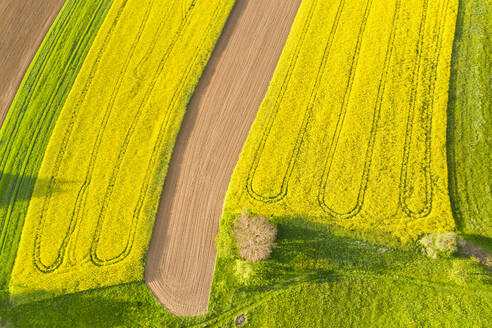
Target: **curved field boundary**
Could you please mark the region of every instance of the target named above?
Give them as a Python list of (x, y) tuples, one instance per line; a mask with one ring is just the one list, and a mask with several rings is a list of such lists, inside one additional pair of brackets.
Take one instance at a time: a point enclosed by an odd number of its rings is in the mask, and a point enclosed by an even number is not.
[(222, 209), (223, 201), (235, 163), (268, 85), (298, 8), (300, 1), (266, 0), (238, 0), (191, 102), (178, 138), (166, 180), (147, 258), (145, 281), (151, 290), (165, 308), (178, 315), (197, 315), (206, 313), (213, 274), (216, 253), (214, 242)]
[(41, 196), (31, 200), (22, 235), (10, 285), (11, 297), (16, 303), (143, 279), (144, 262), (157, 205), (174, 141), (188, 102), (233, 4), (232, 0), (115, 0), (98, 34), (61, 112), (46, 151), (38, 176), (46, 182), (37, 182), (34, 191)]
[(56, 16), (64, 4), (65, 0), (35, 0), (26, 2), (24, 1), (4, 1), (0, 6), (0, 119), (0, 128), (4, 119), (28, 66)]
[(150, 84), (144, 97), (144, 101), (139, 105), (137, 114), (133, 120), (122, 144), (116, 164), (113, 168), (111, 175), (110, 182), (104, 194), (103, 203), (98, 219), (98, 224), (91, 245), (91, 260), (98, 266), (107, 265), (119, 262), (125, 258), (130, 253), (136, 231), (136, 226), (144, 203), (148, 196), (149, 186), (154, 177), (153, 173), (160, 163), (158, 160), (158, 156), (164, 145), (165, 135), (169, 130), (169, 122), (172, 116), (177, 110), (178, 102), (185, 86), (189, 80), (192, 71), (198, 63), (198, 58), (212, 29), (219, 18), (220, 10), (219, 5), (214, 11), (211, 17), (210, 22), (196, 46), (192, 56), (186, 67), (176, 88), (171, 95), (171, 100), (165, 118), (161, 124), (159, 130), (159, 134), (153, 147), (151, 155), (139, 193), (138, 199), (133, 211), (129, 233), (124, 249), (117, 255), (109, 259), (103, 259), (97, 255), (97, 251), (102, 233), (102, 227), (106, 213), (107, 205), (111, 200), (113, 190), (113, 186), (119, 173), (121, 165), (137, 123), (137, 119), (140, 115), (150, 96), (156, 85), (157, 79), (162, 73), (164, 69), (170, 54), (176, 43), (182, 37), (183, 31), (188, 27), (192, 12), (195, 6), (195, 1), (192, 1), (190, 5), (184, 13), (181, 24), (164, 55), (155, 70)]
[[(446, 157), (444, 150), (447, 94), (452, 42), (458, 2), (454, 0), (431, 1), (427, 0), (376, 2), (364, 0), (321, 3), (312, 0), (306, 2), (304, 21), (295, 26), (296, 35), (289, 40), (269, 90), (262, 104), (235, 171), (225, 207), (233, 213), (244, 207), (264, 216), (300, 216), (338, 225), (365, 237), (404, 245), (426, 232), (454, 229), (447, 187)], [(310, 25), (310, 32), (304, 35), (305, 24)], [(308, 5), (317, 6), (313, 16)], [(283, 103), (277, 105), (279, 94)]]
[[(59, 113), (71, 88), (95, 36), (113, 0), (97, 1), (68, 0), (55, 21), (31, 64), (19, 89), (0, 132), (0, 289), (6, 288), (8, 283), (29, 202), (32, 196), (40, 196), (33, 193), (34, 186), (45, 150)], [(38, 183), (46, 183), (42, 179)]]

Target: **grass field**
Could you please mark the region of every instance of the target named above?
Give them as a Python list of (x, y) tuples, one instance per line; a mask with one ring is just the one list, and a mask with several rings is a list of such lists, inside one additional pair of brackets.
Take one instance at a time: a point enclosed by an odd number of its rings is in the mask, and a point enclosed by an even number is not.
[[(30, 198), (42, 196), (33, 192), (40, 165), (50, 136), (58, 116), (90, 46), (112, 1), (94, 1), (68, 0), (55, 21), (28, 70), (19, 89), (0, 132), (0, 291), (7, 288)], [(38, 183), (46, 183), (41, 178)]]
[(445, 143), (447, 94), (451, 53), (458, 1), (393, 1), (389, 3), (369, 0), (324, 2), (314, 0), (304, 1), (273, 79), (251, 131), (232, 179), (225, 207), (233, 211), (246, 207), (263, 216), (298, 216), (336, 225), (368, 238), (406, 245), (425, 232), (453, 230), (454, 226), (448, 195)]
[[(219, 313), (218, 318), (209, 319), (221, 327), (227, 327), (235, 316), (245, 313), (251, 327), (419, 327), (485, 327), (492, 316), (490, 311), (492, 291), (489, 287), (492, 280), (487, 271), (468, 259), (460, 257), (432, 260), (424, 257), (416, 250), (405, 250), (363, 242), (347, 237), (336, 236), (326, 224), (311, 222), (303, 218), (287, 217), (272, 218), (278, 229), (277, 248), (273, 251), (271, 259), (262, 263), (254, 264), (239, 259), (235, 247), (231, 223), (237, 215), (226, 212), (221, 223), (221, 232), (218, 238), (219, 250), (211, 298), (212, 310)], [(221, 310), (226, 304), (230, 311)]]
[(227, 0), (206, 1), (134, 0), (116, 0), (113, 4), (87, 56), (61, 112), (47, 148), (34, 190), (39, 197), (31, 199), (10, 284), (11, 298), (17, 301), (29, 300), (143, 279), (144, 260), (168, 163), (177, 133), (189, 99), (225, 22), (233, 1)]
[(220, 250), (208, 313), (204, 316), (182, 318), (171, 314), (158, 303), (143, 283), (138, 282), (82, 292), (13, 307), (8, 313), (0, 311), (0, 316), (18, 327), (95, 327), (233, 327), (236, 316), (243, 314), (247, 319), (247, 327), (442, 327), (486, 327), (492, 318), (490, 310), (492, 293), (489, 287), (491, 280), (479, 266), (465, 258), (458, 258), (433, 260), (423, 257), (416, 251), (407, 251), (373, 245), (348, 238), (333, 235), (325, 225), (291, 217), (275, 220), (279, 230), (277, 245), (270, 260), (255, 265), (241, 261), (229, 247), (234, 247), (234, 241), (228, 237), (228, 223), (233, 217), (226, 213), (221, 228), (224, 233), (220, 239)]
[(468, 235), (480, 236), (489, 238), (489, 247), (492, 247), (492, 197), (491, 188), (490, 133), (492, 129), (492, 122), (490, 113), (491, 99), (490, 79), (491, 63), (491, 48), (492, 30), (490, 24), (492, 17), (492, 10), (490, 1), (465, 1), (463, 5), (465, 9), (459, 14), (456, 32), (455, 55), (453, 58), (450, 100), (449, 104), (448, 143), (448, 149), (450, 180), (450, 194), (458, 227), (460, 231)]
[[(378, 48), (378, 43), (366, 45), (365, 39), (373, 24), (380, 25), (382, 48), (392, 39), (388, 26), (398, 26), (393, 42), (404, 47), (387, 56), (359, 56), (358, 69), (366, 68), (363, 75), (353, 73), (352, 94), (365, 84), (357, 79), (366, 79), (368, 107), (362, 104), (362, 96), (349, 98), (361, 108), (373, 108), (379, 93), (370, 82), (373, 76), (388, 76), (378, 81), (376, 88), (385, 85), (379, 113), (370, 172), (360, 213), (351, 218), (340, 216), (351, 212), (351, 205), (359, 203), (350, 188), (342, 189), (346, 196), (336, 204), (346, 204), (345, 208), (336, 208), (338, 218), (328, 213), (335, 196), (318, 192), (331, 184), (352, 185), (337, 174), (337, 182), (325, 168), (328, 142), (314, 146), (315, 133), (321, 131), (322, 124), (332, 124), (328, 107), (338, 99), (337, 90), (347, 85), (339, 83), (343, 72), (350, 68), (360, 29), (354, 31), (355, 35), (341, 39), (334, 33), (332, 50), (349, 64), (327, 64), (322, 72), (333, 70), (320, 79), (321, 92), (335, 92), (332, 100), (327, 93), (313, 102), (312, 119), (308, 121), (296, 164), (292, 166), (286, 187), (272, 176), (266, 174), (248, 179), (248, 174), (265, 127), (290, 66), (292, 72), (289, 84), (294, 83), (297, 87), (285, 88), (286, 101), (277, 111), (283, 121), (273, 121), (271, 131), (282, 140), (296, 140), (282, 124), (297, 122), (293, 105), (301, 92), (307, 86), (312, 89), (316, 81), (302, 70), (314, 70), (312, 55), (320, 65), (330, 30), (321, 27), (332, 25), (341, 1), (304, 0), (268, 94), (263, 104), (230, 186), (216, 244), (218, 252), (208, 314), (185, 318), (172, 315), (161, 306), (141, 281), (90, 290), (14, 306), (8, 302), (8, 295), (0, 293), (0, 317), (17, 327), (235, 327), (235, 317), (244, 315), (248, 327), (487, 327), (492, 320), (492, 278), (489, 271), (468, 258), (458, 255), (434, 260), (424, 257), (412, 244), (404, 249), (387, 246), (395, 240), (411, 242), (421, 231), (430, 231), (434, 228), (453, 229), (447, 190), (445, 135), (447, 90), (450, 49), (458, 1), (394, 0), (385, 3), (386, 8), (400, 8), (396, 21), (390, 10), (385, 14), (378, 1), (373, 1), (360, 47), (360, 55), (369, 47)], [(468, 141), (460, 136), (471, 132), (470, 124), (488, 121), (478, 112), (487, 107), (475, 106), (475, 102), (485, 104), (488, 79), (477, 72), (488, 72), (490, 63), (485, 58), (488, 32), (489, 0), (461, 0), (459, 6), (454, 43), (448, 107), (448, 151), (451, 203), (454, 212), (468, 210), (456, 197), (467, 197), (463, 190), (483, 200), (489, 196), (478, 193), (487, 180), (486, 173), (476, 171), (485, 182), (463, 189), (455, 181), (467, 181), (466, 162), (457, 163)], [(269, 216), (278, 228), (277, 246), (269, 260), (254, 264), (241, 260), (237, 252), (231, 225), (244, 205), (257, 213)], [(427, 211), (425, 193), (415, 195), (414, 189), (399, 189), (405, 166), (393, 167), (378, 157), (390, 158), (397, 151), (401, 162), (408, 156), (408, 180), (424, 183), (427, 169), (417, 169), (419, 157), (413, 158), (412, 148), (421, 149), (418, 143), (425, 131), (424, 109), (431, 110), (433, 116), (431, 153), (432, 157), (431, 172), (432, 207), (429, 214), (420, 218), (411, 216), (402, 207), (395, 216), (369, 215), (401, 206), (421, 215)], [(439, 65), (435, 65), (432, 49), (440, 38), (434, 33), (430, 43), (416, 37), (422, 17), (422, 6), (430, 6), (424, 32), (438, 27), (429, 23), (440, 21), (434, 14), (446, 2), (449, 7)], [(422, 55), (422, 65), (414, 76), (420, 83), (415, 92), (416, 107), (414, 120), (418, 141), (404, 137), (409, 128), (408, 111), (403, 109), (413, 91), (409, 72), (416, 64), (416, 52)], [(458, 231), (478, 236), (487, 236), (488, 212), (484, 211), (473, 216), (456, 218)], [(287, 168), (280, 149), (267, 137), (263, 154), (278, 154), (280, 160), (266, 155), (259, 158), (256, 172), (266, 172), (268, 165), (285, 173)], [(340, 11), (339, 30), (353, 18), (362, 26), (361, 14), (356, 20), (356, 7), (363, 11), (366, 1), (357, 0)], [(364, 135), (366, 130), (349, 125), (351, 133), (358, 133), (362, 150), (358, 155), (366, 158), (372, 134)], [(354, 144), (344, 140), (344, 129), (340, 128), (339, 147), (343, 147), (343, 154), (331, 151), (336, 158), (357, 156), (349, 151)], [(429, 84), (428, 75), (437, 77), (434, 106), (430, 106), (425, 90)], [(296, 45), (301, 38), (321, 40), (303, 53)], [(469, 156), (486, 161), (486, 143), (480, 144)], [(74, 270), (90, 264), (90, 247), (86, 247), (86, 262), (74, 263)], [(346, 160), (343, 165), (351, 172), (365, 170)], [(397, 96), (397, 86), (408, 88), (407, 97)], [(40, 175), (39, 186), (50, 185), (46, 175)], [(312, 12), (312, 28), (301, 33)], [(380, 68), (395, 61), (400, 62), (387, 72)], [(348, 106), (344, 124), (353, 124)], [(436, 205), (445, 216), (438, 220), (434, 213)], [(475, 132), (486, 138), (485, 124)], [(364, 242), (356, 238), (362, 236), (382, 243)], [(478, 117), (475, 121), (466, 117), (466, 110)], [(336, 125), (326, 127), (326, 133), (337, 131)], [(375, 63), (363, 64), (367, 57), (374, 58)], [(360, 121), (372, 127), (375, 123), (368, 119)], [(36, 272), (32, 288), (39, 288)], [(390, 123), (398, 118), (400, 130)], [(81, 163), (83, 173), (90, 157)], [(54, 197), (65, 192), (67, 182)], [(60, 270), (67, 268), (67, 263), (62, 263)], [(379, 15), (372, 18), (377, 7)], [(422, 178), (414, 176), (424, 171)], [(408, 28), (409, 34), (400, 34)]]

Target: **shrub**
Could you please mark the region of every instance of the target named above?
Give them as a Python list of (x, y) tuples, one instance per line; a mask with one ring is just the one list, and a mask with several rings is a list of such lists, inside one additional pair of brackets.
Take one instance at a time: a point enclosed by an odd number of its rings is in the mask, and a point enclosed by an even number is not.
[(275, 246), (274, 242), (276, 237), (277, 231), (276, 227), (265, 218), (260, 216), (251, 216), (243, 212), (236, 221), (234, 225), (234, 232), (238, 246), (240, 257), (251, 262), (256, 262), (267, 259), (270, 255), (272, 250)]
[(447, 257), (456, 252), (457, 250), (457, 238), (455, 234), (451, 232), (445, 233), (434, 233), (428, 234), (423, 236), (419, 241), (422, 247), (422, 253), (426, 256), (435, 259), (439, 256), (443, 257)]

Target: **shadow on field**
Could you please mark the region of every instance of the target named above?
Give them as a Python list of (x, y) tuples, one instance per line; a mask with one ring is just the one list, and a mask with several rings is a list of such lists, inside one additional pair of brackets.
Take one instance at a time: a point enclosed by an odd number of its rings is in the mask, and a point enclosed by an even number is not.
[(326, 225), (309, 221), (299, 218), (276, 219), (278, 232), (276, 245), (270, 260), (256, 264), (263, 281), (258, 285), (241, 287), (240, 290), (245, 292), (266, 291), (281, 285), (286, 287), (308, 281), (319, 283), (337, 280), (341, 268), (343, 272), (358, 271), (371, 272), (375, 274), (385, 272), (393, 268), (406, 265), (415, 260), (415, 254), (411, 252), (365, 243), (352, 238), (334, 235)]
[[(42, 179), (28, 175), (22, 175), (0, 172), (0, 209), (9, 206), (12, 202), (27, 201), (31, 199), (31, 198), (44, 197), (44, 194), (34, 191), (35, 183), (40, 184), (41, 190), (45, 190), (50, 182), (49, 179)], [(71, 181), (58, 180), (57, 184), (53, 190), (53, 193), (60, 193), (65, 191), (65, 186), (72, 183)]]
[(448, 266), (445, 259), (434, 260), (426, 258), (413, 248), (405, 250), (361, 241), (355, 238), (341, 235), (327, 224), (313, 222), (304, 218), (282, 217), (271, 217), (278, 230), (275, 248), (268, 260), (256, 263), (252, 263), (239, 259), (232, 230), (235, 214), (226, 213), (217, 242), (219, 253), (215, 271), (214, 284), (211, 295), (211, 304), (226, 303), (226, 312), (211, 308), (212, 317), (203, 324), (226, 323), (227, 317), (243, 313), (253, 312), (270, 302), (281, 302), (285, 298), (286, 302), (291, 302), (307, 291), (326, 290), (353, 283), (354, 290), (364, 290), (364, 281), (376, 285), (381, 281), (384, 286), (397, 285), (402, 282), (419, 285), (432, 286), (432, 288), (456, 288), (438, 279), (433, 279), (428, 277), (439, 276), (440, 269)]
[[(121, 327), (131, 321), (131, 311), (124, 311), (131, 306), (130, 302), (107, 298), (81, 296), (76, 298), (64, 298), (63, 302), (59, 301), (39, 302), (25, 305), (21, 305), (15, 308), (15, 316), (6, 315), (5, 319), (13, 324), (17, 327), (46, 327), (48, 322), (52, 322), (57, 327)], [(28, 314), (33, 310), (38, 311), (34, 316), (29, 318), (21, 315), (24, 308)], [(70, 312), (71, 316), (68, 319), (65, 314)], [(39, 322), (33, 321), (38, 319)]]
[(487, 252), (492, 253), (492, 238), (487, 237), (485, 236), (474, 234), (466, 234), (462, 235), (462, 237), (467, 240), (471, 242), (477, 246), (482, 248), (487, 251)]
[(15, 327), (71, 327), (89, 327), (94, 328), (127, 327), (145, 326), (144, 322), (140, 320), (139, 315), (147, 316), (149, 311), (157, 312), (161, 309), (143, 283), (135, 282), (117, 286), (107, 287), (55, 297), (51, 299), (12, 306), (14, 305), (8, 302), (7, 294), (0, 298), (0, 317), (9, 322)]

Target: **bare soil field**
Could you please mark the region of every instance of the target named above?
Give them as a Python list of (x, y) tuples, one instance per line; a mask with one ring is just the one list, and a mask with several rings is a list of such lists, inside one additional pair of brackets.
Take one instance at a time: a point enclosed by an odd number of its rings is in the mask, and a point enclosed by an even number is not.
[(146, 283), (165, 308), (178, 315), (198, 315), (206, 312), (214, 268), (216, 253), (214, 242), (219, 226), (223, 203), (229, 181), (243, 145), (261, 102), (265, 94), (284, 45), (301, 0), (237, 0), (227, 24), (191, 101), (175, 146), (161, 200), (148, 254), (145, 275)]
[(32, 0), (28, 1), (10, 0), (5, 0), (0, 2), (0, 113), (0, 128), (12, 101), (21, 82), (22, 78), (44, 37), (65, 1), (63, 0)]

